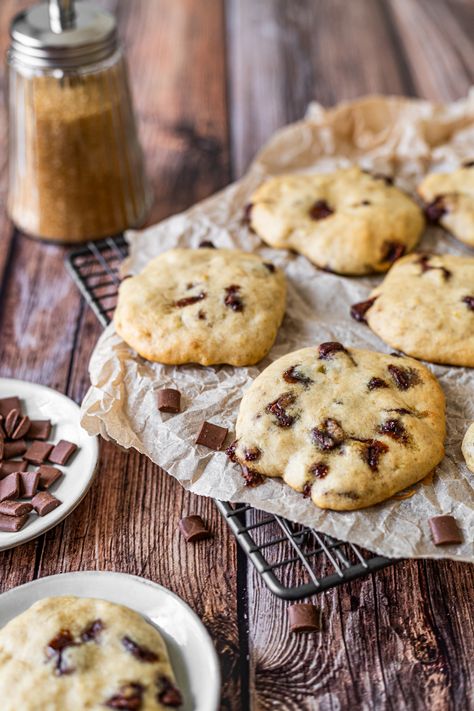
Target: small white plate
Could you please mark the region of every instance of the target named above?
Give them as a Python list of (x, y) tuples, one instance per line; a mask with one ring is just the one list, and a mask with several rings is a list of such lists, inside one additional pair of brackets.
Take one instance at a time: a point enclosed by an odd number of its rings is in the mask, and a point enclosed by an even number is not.
[(22, 402), (22, 411), (32, 419), (51, 419), (53, 426), (49, 441), (56, 443), (62, 439), (77, 443), (78, 449), (67, 466), (59, 468), (65, 473), (49, 490), (62, 501), (61, 505), (43, 517), (31, 514), (26, 524), (20, 531), (11, 533), (0, 532), (0, 551), (20, 545), (38, 536), (58, 524), (81, 502), (91, 483), (96, 470), (99, 450), (97, 437), (92, 437), (80, 426), (80, 407), (67, 396), (45, 386), (14, 379), (0, 378), (0, 398), (18, 396)]
[(165, 640), (179, 688), (183, 694), (184, 702), (179, 711), (218, 711), (220, 695), (220, 676), (218, 658), (210, 637), (201, 621), (183, 600), (162, 586), (140, 577), (120, 573), (91, 571), (86, 571), (45, 577), (12, 589), (0, 595), (0, 628), (30, 607), (35, 602), (45, 597), (70, 595), (98, 598), (125, 605), (145, 616), (157, 627)]

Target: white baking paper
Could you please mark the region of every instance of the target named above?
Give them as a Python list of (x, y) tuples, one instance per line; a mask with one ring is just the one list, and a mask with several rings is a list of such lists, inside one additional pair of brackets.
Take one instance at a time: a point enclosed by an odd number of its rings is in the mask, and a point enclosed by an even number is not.
[[(327, 110), (317, 104), (310, 105), (306, 119), (282, 129), (272, 137), (241, 180), (189, 210), (141, 232), (128, 234), (131, 250), (125, 271), (136, 274), (156, 254), (174, 247), (197, 247), (202, 240), (212, 240), (218, 247), (237, 247), (260, 254), (285, 269), (290, 288), (285, 319), (270, 355), (257, 366), (247, 368), (158, 365), (140, 358), (116, 334), (111, 325), (100, 338), (90, 361), (91, 387), (82, 405), (82, 423), (87, 431), (144, 453), (193, 493), (233, 502), (245, 502), (391, 557), (449, 558), (472, 562), (474, 553), (474, 508), (473, 477), (465, 465), (460, 451), (463, 434), (474, 417), (474, 377), (472, 369), (430, 366), (444, 388), (448, 405), (447, 455), (433, 476), (410, 491), (368, 509), (352, 512), (322, 511), (279, 480), (268, 480), (258, 488), (246, 488), (237, 468), (224, 455), (193, 444), (203, 419), (229, 428), (231, 439), (242, 394), (259, 372), (272, 361), (295, 349), (333, 339), (350, 346), (386, 351), (390, 349), (365, 326), (350, 319), (349, 305), (363, 300), (382, 277), (346, 278), (316, 270), (305, 258), (265, 247), (242, 223), (243, 208), (256, 186), (268, 176), (291, 171), (329, 171), (355, 162), (372, 171), (394, 175), (398, 186), (412, 192), (426, 171), (451, 169), (468, 159), (474, 159), (474, 92), (467, 98), (445, 106), (396, 97), (368, 97)], [(463, 531), (463, 545), (436, 548), (431, 541), (427, 519), (438, 514), (454, 514)], [(472, 251), (437, 228), (428, 228), (419, 248), (474, 256)], [(159, 414), (156, 405), (156, 390), (165, 387), (177, 387), (183, 395), (183, 410), (179, 415)]]

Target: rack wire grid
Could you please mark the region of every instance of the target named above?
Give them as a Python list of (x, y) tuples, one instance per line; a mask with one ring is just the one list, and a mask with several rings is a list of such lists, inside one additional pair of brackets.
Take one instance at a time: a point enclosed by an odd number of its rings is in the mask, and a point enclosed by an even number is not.
[[(279, 597), (288, 600), (298, 600), (317, 594), (348, 581), (356, 579), (390, 565), (396, 561), (366, 551), (353, 544), (342, 542), (308, 527), (292, 523), (279, 516), (265, 513), (245, 504), (232, 504), (216, 500), (216, 505), (242, 548), (270, 590)], [(119, 272), (121, 262), (128, 254), (127, 244), (123, 236), (119, 235), (95, 242), (89, 242), (85, 246), (70, 253), (66, 260), (67, 267), (79, 289), (104, 328), (110, 323), (116, 304), (119, 286), (121, 279)]]

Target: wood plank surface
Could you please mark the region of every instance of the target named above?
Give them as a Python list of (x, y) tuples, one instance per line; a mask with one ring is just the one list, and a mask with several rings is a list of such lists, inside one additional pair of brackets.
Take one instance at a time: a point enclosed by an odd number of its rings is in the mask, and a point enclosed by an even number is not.
[[(2, 591), (40, 576), (75, 570), (98, 569), (131, 572), (164, 584), (186, 600), (207, 625), (220, 655), (223, 680), (222, 709), (250, 711), (338, 711), (353, 710), (436, 711), (474, 709), (473, 655), (474, 651), (473, 566), (442, 562), (405, 562), (330, 591), (314, 599), (322, 610), (323, 632), (313, 635), (290, 637), (287, 626), (287, 604), (270, 593), (238, 548), (212, 502), (189, 495), (143, 456), (103, 443), (98, 474), (89, 495), (63, 524), (31, 543), (0, 555), (0, 587)], [(207, 0), (102, 0), (101, 5), (115, 12), (126, 49), (143, 145), (155, 200), (149, 219), (150, 223), (185, 208), (241, 175), (255, 153), (276, 128), (301, 117), (311, 99), (328, 105), (369, 92), (421, 95), (433, 100), (453, 100), (465, 94), (474, 77), (474, 4), (466, 0)], [(63, 266), (65, 248), (37, 243), (15, 232), (5, 215), (7, 137), (4, 113), (0, 113), (0, 373), (54, 386), (80, 402), (88, 387), (87, 362), (101, 329), (90, 309), (84, 304)], [(180, 516), (199, 512), (210, 524), (216, 539), (185, 546), (176, 528)], [(30, 1), (1, 0), (0, 9), (0, 52), (6, 52), (8, 19)]]

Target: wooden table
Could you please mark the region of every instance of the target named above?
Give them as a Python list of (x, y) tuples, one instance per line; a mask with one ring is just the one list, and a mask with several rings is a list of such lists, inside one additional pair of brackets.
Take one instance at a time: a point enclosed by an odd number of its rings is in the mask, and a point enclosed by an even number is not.
[[(473, 618), (474, 568), (450, 562), (406, 562), (328, 592), (318, 599), (324, 618), (324, 633), (297, 637), (288, 636), (286, 604), (270, 594), (239, 551), (212, 501), (189, 495), (145, 458), (103, 443), (99, 473), (88, 496), (65, 522), (35, 541), (0, 555), (2, 590), (54, 573), (91, 569), (126, 571), (160, 582), (182, 596), (201, 617), (213, 637), (220, 656), (223, 680), (222, 709), (279, 709), (287, 711), (355, 709), (434, 710), (474, 708), (474, 623)], [(155, 195), (151, 222), (186, 208), (241, 175), (257, 149), (277, 127), (301, 117), (312, 98), (327, 105), (368, 92), (420, 95), (436, 101), (464, 97), (474, 77), (474, 4), (469, 0), (146, 0), (111, 1), (103, 4), (116, 12), (129, 61), (141, 133)], [(80, 402), (88, 386), (87, 363), (101, 328), (64, 269), (65, 249), (35, 242), (14, 231), (5, 214), (7, 142), (3, 115), (1, 128), (0, 373), (52, 386)], [(214, 541), (193, 546), (184, 544), (176, 529), (180, 515), (190, 512), (201, 513), (217, 534)], [(29, 2), (4, 0), (0, 3), (1, 51), (6, 51), (8, 19)]]

